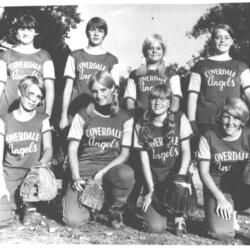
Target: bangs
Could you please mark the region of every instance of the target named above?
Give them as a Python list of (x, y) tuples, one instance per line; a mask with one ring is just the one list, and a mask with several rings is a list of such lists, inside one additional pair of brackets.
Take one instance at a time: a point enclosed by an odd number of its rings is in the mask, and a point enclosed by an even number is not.
[(150, 99), (158, 98), (165, 99), (163, 98), (167, 99), (171, 99), (171, 92), (170, 88), (163, 84), (162, 84), (155, 86), (151, 91), (150, 95)]
[(105, 26), (106, 27), (104, 23), (98, 22), (94, 23), (93, 22), (90, 26), (90, 28), (95, 28), (105, 30)]
[(17, 21), (16, 26), (18, 30), (20, 28), (25, 29), (35, 29), (36, 31), (37, 27), (37, 23), (36, 20), (33, 16), (27, 15), (23, 15), (25, 16), (21, 16)]

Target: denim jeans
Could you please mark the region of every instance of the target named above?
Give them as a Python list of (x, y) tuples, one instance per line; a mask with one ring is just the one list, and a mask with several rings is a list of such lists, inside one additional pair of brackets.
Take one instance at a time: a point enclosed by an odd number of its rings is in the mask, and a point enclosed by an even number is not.
[[(106, 201), (111, 208), (111, 206), (118, 207), (122, 207), (126, 204), (127, 199), (133, 188), (134, 182), (135, 184), (134, 172), (131, 167), (125, 164), (122, 164), (115, 166), (105, 173), (103, 177), (103, 186), (105, 193), (105, 197)], [(66, 193), (63, 199), (63, 219), (66, 224), (73, 227), (79, 227), (89, 222), (90, 216), (89, 210), (85, 207), (79, 205), (78, 198), (79, 192), (73, 189), (70, 183), (67, 188)]]

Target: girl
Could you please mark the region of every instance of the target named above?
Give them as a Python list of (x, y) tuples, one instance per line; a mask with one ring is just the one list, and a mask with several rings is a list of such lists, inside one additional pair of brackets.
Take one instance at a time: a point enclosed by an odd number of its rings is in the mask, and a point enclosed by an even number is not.
[[(129, 77), (128, 82), (124, 95), (126, 103), (126, 107), (134, 116), (135, 121), (140, 120), (142, 117), (144, 111), (148, 110), (149, 106), (149, 95), (152, 88), (158, 84), (164, 84), (171, 87), (174, 96), (173, 97), (172, 108), (175, 112), (179, 109), (180, 103), (180, 99), (182, 96), (179, 77), (176, 73), (168, 72), (165, 61), (164, 56), (166, 52), (166, 47), (160, 34), (152, 34), (144, 40), (142, 48), (143, 55), (145, 58), (145, 63), (141, 65), (138, 69), (132, 71)], [(136, 184), (128, 202), (128, 218), (131, 218), (133, 224), (136, 219), (135, 213), (136, 209), (136, 203), (142, 186), (144, 182), (143, 177), (141, 174), (141, 164), (138, 160), (139, 156), (136, 150), (132, 148), (130, 158), (131, 166), (133, 166), (136, 176)]]
[(74, 226), (80, 226), (86, 224), (90, 218), (90, 211), (85, 207), (79, 206), (78, 199), (78, 192), (82, 192), (85, 181), (92, 176), (102, 184), (105, 192), (110, 213), (109, 216), (110, 225), (115, 228), (120, 228), (122, 225), (122, 213), (128, 196), (133, 188), (134, 180), (134, 174), (132, 169), (124, 163), (128, 159), (131, 143), (131, 139), (133, 120), (128, 114), (119, 109), (119, 105), (116, 101), (115, 90), (115, 82), (109, 73), (105, 71), (98, 71), (95, 75), (90, 77), (89, 84), (90, 91), (92, 92), (95, 102), (88, 105), (88, 107), (81, 110), (75, 115), (68, 135), (69, 144), (68, 149), (68, 155), (69, 163), (72, 175), (72, 184), (68, 186), (64, 200), (64, 220), (67, 225)]
[[(161, 195), (169, 186), (174, 180), (184, 186), (188, 184), (185, 181), (185, 176), (187, 172), (190, 161), (190, 150), (189, 139), (192, 133), (189, 122), (184, 114), (179, 111), (174, 113), (171, 109), (172, 99), (172, 94), (171, 89), (167, 86), (163, 84), (154, 86), (150, 93), (149, 99), (150, 107), (148, 111), (145, 115), (142, 127), (137, 126), (136, 131), (138, 135), (141, 146), (137, 143), (137, 147), (141, 150), (140, 153), (142, 164), (142, 168), (146, 182), (146, 193), (144, 197), (143, 210), (144, 226), (147, 231), (156, 232), (162, 232), (166, 229), (167, 223), (167, 218), (171, 218), (166, 212), (161, 205)], [(180, 235), (186, 232), (186, 228), (185, 221), (182, 214), (174, 214), (175, 228), (175, 234)], [(137, 141), (137, 136), (134, 137)], [(175, 179), (176, 174), (177, 178)]]
[(244, 127), (249, 118), (249, 111), (244, 101), (239, 98), (228, 97), (218, 110), (217, 119), (217, 129), (206, 132), (204, 136), (201, 136), (199, 145), (198, 156), (200, 177), (204, 185), (204, 208), (208, 234), (213, 237), (219, 239), (234, 238), (235, 232), (239, 227), (236, 218), (236, 211), (244, 210), (250, 207), (250, 168), (249, 163), (250, 141), (250, 130)]
[(20, 204), (19, 188), (30, 167), (38, 162), (48, 163), (51, 160), (53, 152), (51, 138), (51, 128), (48, 115), (44, 113), (41, 113), (36, 110), (43, 100), (45, 95), (45, 89), (44, 84), (39, 81), (35, 76), (27, 76), (21, 80), (18, 92), (20, 99), (19, 108), (10, 113), (7, 113), (0, 118), (0, 215), (0, 226), (7, 226), (13, 219), (13, 211), (22, 207), (21, 211), (23, 214), (23, 223), (27, 225), (37, 221), (41, 216), (36, 211), (36, 209), (29, 204)]
[(233, 31), (229, 25), (225, 24), (217, 24), (214, 29), (211, 37), (214, 47), (214, 54), (206, 59), (197, 62), (192, 71), (188, 90), (189, 92), (187, 110), (188, 117), (194, 131), (198, 131), (202, 134), (211, 128), (216, 128), (216, 111), (219, 106), (228, 96), (237, 97), (244, 97), (249, 104), (250, 98), (250, 72), (246, 64), (236, 60), (232, 59), (229, 53), (234, 42), (233, 40), (234, 36)]
[(72, 52), (69, 56), (66, 64), (65, 69), (64, 75), (66, 79), (66, 83), (63, 96), (63, 104), (61, 118), (59, 125), (62, 130), (69, 125), (68, 114), (69, 113), (73, 116), (79, 109), (85, 106), (89, 101), (89, 96), (85, 94), (91, 94), (88, 84), (88, 80), (95, 72), (100, 71), (106, 70), (112, 73), (113, 78), (114, 78), (117, 85), (119, 86), (119, 78), (118, 61), (116, 57), (104, 49), (103, 44), (105, 38), (108, 32), (108, 28), (107, 24), (105, 20), (99, 17), (94, 17), (87, 23), (86, 30), (86, 35), (88, 39), (88, 44), (86, 48), (77, 50)]
[(150, 91), (154, 85), (161, 84), (159, 83), (165, 84), (171, 87), (174, 96), (173, 99), (173, 110), (175, 111), (179, 109), (180, 101), (180, 97), (182, 97), (181, 89), (180, 84), (180, 80), (179, 76), (173, 73), (167, 72), (167, 68), (165, 62), (164, 56), (166, 52), (166, 47), (161, 36), (158, 34), (152, 34), (145, 39), (143, 43), (142, 49), (143, 55), (145, 58), (145, 64), (143, 64), (137, 69), (131, 72), (129, 78), (127, 87), (125, 91), (124, 97), (126, 100), (126, 105), (128, 110), (147, 110), (149, 107), (149, 98)]
[(0, 114), (3, 114), (7, 112), (11, 112), (15, 108), (15, 100), (18, 99), (18, 87), (21, 79), (28, 75), (35, 76), (42, 79), (46, 89), (45, 102), (45, 107), (42, 109), (49, 115), (51, 115), (54, 99), (54, 82), (55, 76), (53, 63), (50, 56), (46, 50), (35, 48), (34, 41), (39, 34), (37, 21), (33, 16), (24, 14), (19, 17), (15, 23), (14, 29), (15, 27), (16, 37), (18, 42), (17, 45), (10, 49), (5, 51), (0, 54)]

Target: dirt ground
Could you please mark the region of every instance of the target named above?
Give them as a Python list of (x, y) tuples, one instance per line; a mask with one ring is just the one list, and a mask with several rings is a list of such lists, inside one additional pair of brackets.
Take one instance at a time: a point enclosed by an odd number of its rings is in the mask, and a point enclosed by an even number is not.
[(66, 227), (52, 219), (45, 218), (42, 224), (35, 227), (24, 227), (16, 217), (14, 224), (9, 228), (0, 230), (0, 243), (3, 244), (7, 243), (36, 244), (107, 244), (112, 245), (116, 244), (151, 245), (250, 245), (250, 211), (246, 211), (238, 216), (240, 229), (234, 240), (226, 241), (219, 241), (208, 238), (204, 232), (204, 225), (203, 221), (204, 217), (202, 206), (203, 203), (201, 186), (199, 183), (196, 185), (198, 197), (198, 208), (193, 217), (188, 219), (187, 224), (188, 234), (180, 238), (168, 231), (163, 234), (149, 234), (127, 226), (119, 230), (113, 230), (104, 222), (106, 221), (92, 223), (78, 229)]

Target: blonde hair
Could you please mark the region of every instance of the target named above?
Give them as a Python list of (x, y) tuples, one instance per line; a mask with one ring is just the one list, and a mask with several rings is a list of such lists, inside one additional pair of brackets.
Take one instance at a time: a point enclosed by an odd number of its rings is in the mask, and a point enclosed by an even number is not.
[(93, 86), (95, 82), (97, 82), (102, 85), (106, 88), (111, 89), (113, 88), (114, 90), (113, 97), (112, 95), (111, 110), (111, 115), (117, 114), (119, 111), (119, 107), (118, 98), (115, 89), (115, 82), (113, 78), (109, 72), (107, 71), (98, 71), (93, 75), (91, 76), (88, 82), (89, 86), (89, 89), (92, 91)]
[(236, 117), (241, 120), (242, 124), (244, 127), (249, 119), (249, 110), (246, 104), (242, 99), (234, 97), (227, 97), (224, 102), (218, 109), (217, 114), (217, 121), (220, 122), (221, 118), (224, 113), (229, 113), (227, 114), (234, 116), (232, 117)]

